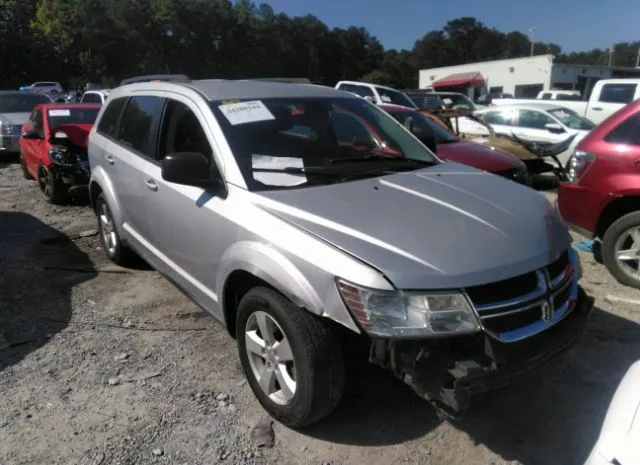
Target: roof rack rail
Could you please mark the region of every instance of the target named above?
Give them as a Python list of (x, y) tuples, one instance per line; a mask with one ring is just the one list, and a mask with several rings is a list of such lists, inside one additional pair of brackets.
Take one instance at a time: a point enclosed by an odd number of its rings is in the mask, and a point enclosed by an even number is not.
[(275, 77), (270, 78), (250, 78), (245, 80), (261, 81), (272, 82), (293, 83), (306, 84), (310, 84), (313, 82), (307, 78), (297, 78)]
[(122, 80), (119, 85), (121, 86), (134, 83), (147, 82), (170, 82), (187, 83), (192, 81), (188, 76), (181, 74), (158, 74), (156, 75), (146, 75), (133, 77)]

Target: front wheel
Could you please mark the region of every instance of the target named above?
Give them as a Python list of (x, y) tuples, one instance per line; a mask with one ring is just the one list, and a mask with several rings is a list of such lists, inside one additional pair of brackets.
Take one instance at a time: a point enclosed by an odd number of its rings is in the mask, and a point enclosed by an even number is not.
[(620, 218), (616, 221), (608, 228), (603, 237), (601, 250), (603, 262), (608, 270), (620, 283), (636, 288), (640, 289), (640, 211), (636, 211), (628, 214)]
[(343, 356), (339, 341), (332, 328), (320, 319), (301, 309), (276, 291), (262, 287), (256, 287), (247, 292), (240, 302), (236, 321), (237, 341), (240, 359), (245, 374), (254, 393), (265, 410), (277, 420), (290, 427), (300, 427), (308, 425), (329, 414), (337, 405), (344, 389), (345, 373)]
[(68, 187), (56, 176), (54, 171), (42, 165), (39, 170), (39, 174), (38, 181), (40, 189), (46, 201), (52, 204), (61, 204), (68, 198)]
[(121, 266), (125, 266), (131, 263), (135, 256), (133, 252), (123, 244), (118, 233), (111, 210), (103, 194), (102, 193), (97, 196), (95, 207), (96, 214), (98, 218), (98, 224), (102, 245), (108, 258), (114, 263)]

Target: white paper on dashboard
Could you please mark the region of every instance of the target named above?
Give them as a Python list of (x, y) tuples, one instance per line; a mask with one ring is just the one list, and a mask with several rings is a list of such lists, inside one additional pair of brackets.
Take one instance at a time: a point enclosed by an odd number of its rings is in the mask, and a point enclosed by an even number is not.
[(53, 109), (49, 110), (49, 116), (54, 117), (66, 117), (70, 116), (70, 110), (68, 109)]
[(271, 120), (275, 119), (274, 115), (269, 110), (262, 101), (258, 100), (242, 102), (232, 104), (220, 105), (219, 108), (222, 113), (233, 126), (241, 124)]
[[(303, 159), (294, 157), (277, 157), (265, 155), (252, 154), (252, 169), (272, 169), (276, 170), (288, 168), (303, 168)], [(306, 174), (298, 174), (271, 172), (267, 172), (253, 171), (253, 179), (267, 185), (276, 186), (293, 186), (305, 183), (307, 180)]]

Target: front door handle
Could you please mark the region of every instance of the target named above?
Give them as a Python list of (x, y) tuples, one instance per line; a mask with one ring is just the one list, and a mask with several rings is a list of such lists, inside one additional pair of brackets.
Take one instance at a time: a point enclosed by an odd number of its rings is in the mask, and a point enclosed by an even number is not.
[(115, 160), (113, 156), (109, 155), (105, 155), (105, 159), (109, 164), (113, 165), (115, 164)]
[(601, 111), (604, 109), (601, 107), (593, 107), (592, 110), (595, 111)]
[(147, 187), (148, 188), (153, 191), (157, 191), (158, 187), (154, 180), (152, 178), (146, 177), (144, 179), (145, 184)]

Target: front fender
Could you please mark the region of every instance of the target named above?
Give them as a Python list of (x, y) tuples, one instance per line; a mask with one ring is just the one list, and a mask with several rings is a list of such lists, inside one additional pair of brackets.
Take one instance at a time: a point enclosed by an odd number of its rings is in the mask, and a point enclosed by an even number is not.
[[(92, 193), (94, 188), (97, 184), (105, 197), (109, 206), (113, 218), (120, 234), (122, 237), (122, 232), (123, 216), (121, 206), (115, 191), (113, 184), (102, 166), (98, 166), (92, 168), (89, 186)], [(95, 198), (91, 194), (91, 201), (92, 207), (95, 211)]]
[(216, 293), (220, 297), (219, 302), (225, 302), (225, 287), (228, 277), (235, 271), (241, 270), (250, 273), (269, 284), (288, 298), (295, 304), (319, 316), (326, 316), (355, 331), (360, 332), (350, 315), (342, 303), (338, 295), (336, 286), (332, 282), (327, 291), (324, 301), (306, 277), (292, 262), (276, 249), (268, 245), (246, 241), (234, 244), (222, 256), (216, 277)]

